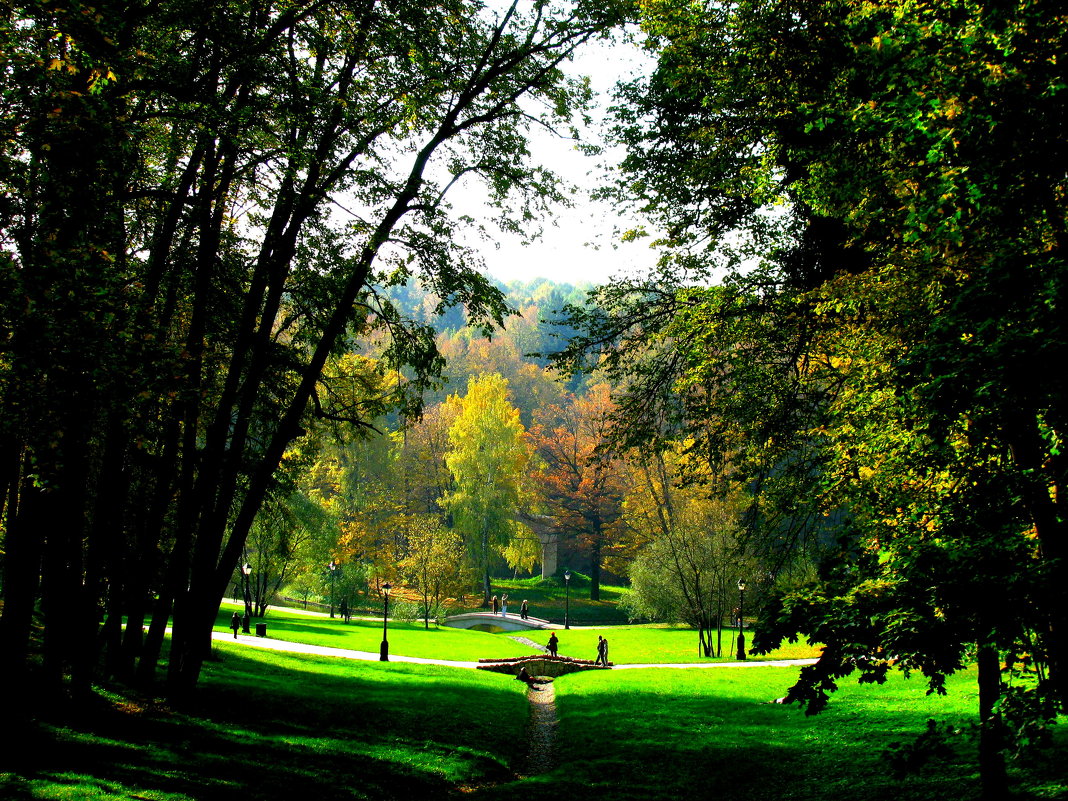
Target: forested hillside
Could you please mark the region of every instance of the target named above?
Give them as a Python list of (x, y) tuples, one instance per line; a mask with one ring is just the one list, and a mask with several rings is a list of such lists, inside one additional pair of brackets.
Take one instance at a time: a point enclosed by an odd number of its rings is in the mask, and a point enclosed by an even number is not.
[[(344, 422), (320, 426), (283, 464), (291, 491), (277, 493), (257, 522), (241, 562), (249, 564), (255, 605), (261, 609), (275, 591), (354, 604), (385, 582), (418, 590), (420, 582), (438, 581), (434, 611), (480, 588), (469, 604), (489, 601), (489, 575), (527, 575), (542, 572), (542, 546), (551, 539), (556, 573), (568, 568), (590, 574), (590, 596), (596, 600), (604, 570), (615, 579), (625, 578), (639, 546), (653, 537), (657, 526), (652, 510), (673, 494), (671, 462), (659, 454), (626, 453), (610, 448), (607, 428), (613, 407), (610, 388), (597, 371), (562, 374), (550, 367), (548, 356), (564, 347), (572, 334), (562, 317), (566, 305), (583, 306), (592, 288), (540, 282), (503, 286), (505, 300), (515, 312), (488, 338), (455, 316), (432, 314), (436, 299), (411, 286), (393, 294), (398, 313), (430, 319), (436, 329), (436, 347), (446, 360), (440, 381), (425, 392), (422, 414), (409, 417), (389, 413), (356, 427)], [(331, 368), (341, 374), (377, 375), (381, 381), (405, 381), (381, 368), (374, 341), (356, 342)], [(730, 585), (733, 568), (724, 556), (720, 566), (722, 587)]]

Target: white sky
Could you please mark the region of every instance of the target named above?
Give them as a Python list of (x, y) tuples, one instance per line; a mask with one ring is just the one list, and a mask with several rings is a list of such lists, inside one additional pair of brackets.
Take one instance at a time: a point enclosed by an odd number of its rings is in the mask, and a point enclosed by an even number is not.
[[(606, 283), (611, 277), (635, 271), (646, 272), (655, 263), (656, 254), (648, 245), (648, 239), (627, 243), (619, 242), (612, 229), (633, 227), (636, 221), (621, 219), (612, 206), (578, 197), (573, 208), (558, 210), (551, 220), (546, 220), (544, 236), (532, 245), (524, 246), (516, 238), (502, 237), (496, 249), (489, 245), (481, 249), (489, 273), (502, 281), (529, 280), (539, 277), (566, 283)], [(651, 61), (634, 46), (593, 44), (578, 54), (569, 71), (590, 76), (592, 88), (597, 92), (604, 107), (610, 102), (609, 93), (616, 81), (648, 67)], [(570, 144), (541, 134), (530, 141), (534, 157), (559, 173), (567, 180), (591, 188), (597, 180), (592, 176), (603, 157), (587, 157)]]

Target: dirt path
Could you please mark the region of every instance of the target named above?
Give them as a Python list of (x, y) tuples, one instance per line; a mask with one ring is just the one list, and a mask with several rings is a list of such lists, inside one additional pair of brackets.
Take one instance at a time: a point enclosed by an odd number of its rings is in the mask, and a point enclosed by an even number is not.
[(509, 636), (510, 639), (534, 650), (543, 652), (547, 652), (547, 648), (525, 637), (519, 636)]
[(555, 765), (555, 744), (557, 725), (557, 716), (555, 704), (555, 691), (553, 683), (547, 683), (536, 689), (532, 688), (528, 690), (527, 696), (531, 706), (527, 727), (527, 735), (528, 751), (520, 773), (524, 777), (546, 773), (552, 770)]

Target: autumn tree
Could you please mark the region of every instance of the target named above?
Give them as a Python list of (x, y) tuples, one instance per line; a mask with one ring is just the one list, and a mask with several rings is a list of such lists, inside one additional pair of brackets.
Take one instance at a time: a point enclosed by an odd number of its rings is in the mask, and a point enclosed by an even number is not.
[(452, 477), (446, 463), (446, 457), (449, 447), (449, 431), (459, 411), (458, 405), (442, 402), (427, 408), (418, 419), (407, 421), (398, 436), (400, 440), (397, 468), (401, 477), (403, 494), (407, 508), (420, 513), (436, 513), (441, 511), (441, 501), (452, 486)]
[(708, 483), (683, 486), (681, 465), (687, 460), (679, 446), (671, 451), (651, 453), (635, 459), (628, 476), (619, 536), (634, 556), (626, 569), (632, 588), (624, 603), (633, 616), (684, 623), (698, 631), (699, 652), (706, 657), (722, 655), (722, 626), (737, 601), (737, 580), (744, 579), (754, 591), (760, 588), (766, 571), (760, 570), (760, 562), (747, 547), (743, 524), (744, 500), (737, 487), (716, 493)]
[(442, 505), (449, 515), (453, 526), (463, 536), (471, 562), (482, 585), (484, 604), (488, 604), (490, 596), (490, 572), (494, 561), (515, 538), (533, 537), (515, 517), (524, 492), (523, 484), (530, 456), (524, 428), (519, 420), (518, 410), (509, 402), (506, 381), (494, 373), (470, 378), (465, 396), (450, 396), (448, 402), (459, 409), (448, 433), (450, 446), (445, 458), (455, 486), (443, 497)]
[(521, 421), (528, 428), (532, 423), (535, 410), (548, 404), (561, 402), (564, 390), (558, 375), (532, 360), (531, 354), (536, 352), (540, 338), (534, 335), (536, 307), (528, 306), (507, 318), (503, 331), (495, 332), (492, 340), (479, 336), (470, 328), (439, 337), (439, 348), (447, 363), (443, 374), (451, 382), (464, 382), (467, 376), (483, 373), (498, 373), (508, 380), (513, 403), (519, 408)]
[(439, 517), (428, 515), (408, 517), (404, 522), (404, 527), (407, 544), (407, 555), (399, 564), (400, 574), (406, 586), (418, 595), (425, 628), (429, 628), (429, 620), (440, 613), (447, 598), (461, 596), (470, 585), (470, 577), (467, 565), (464, 543), (459, 533), (444, 526)]
[(541, 509), (553, 522), (554, 527), (563, 537), (574, 537), (590, 559), (590, 599), (598, 600), (603, 560), (614, 541), (624, 493), (621, 459), (605, 448), (607, 419), (612, 408), (609, 386), (599, 383), (583, 396), (569, 395), (563, 404), (547, 406), (538, 410), (537, 422), (530, 435), (541, 467), (535, 475)]

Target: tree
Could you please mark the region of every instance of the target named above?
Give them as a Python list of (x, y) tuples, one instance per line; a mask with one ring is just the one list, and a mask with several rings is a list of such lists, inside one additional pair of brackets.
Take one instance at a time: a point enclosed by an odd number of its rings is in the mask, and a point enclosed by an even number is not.
[(429, 618), (439, 613), (446, 598), (460, 595), (469, 584), (470, 579), (465, 566), (465, 550), (463, 540), (457, 532), (445, 527), (440, 520), (429, 516), (412, 517), (408, 519), (406, 534), (408, 553), (399, 566), (405, 584), (419, 595), (424, 627), (429, 629)]
[(538, 423), (529, 433), (541, 465), (536, 477), (543, 508), (557, 530), (578, 538), (580, 544), (590, 555), (590, 598), (598, 601), (602, 561), (613, 541), (615, 525), (620, 515), (623, 493), (621, 460), (604, 449), (607, 444), (605, 429), (607, 418), (612, 409), (609, 386), (598, 383), (584, 396), (569, 395), (564, 405), (552, 405), (538, 410)]
[(305, 524), (308, 517), (307, 512), (302, 516), (302, 499), (297, 496), (284, 499), (272, 498), (264, 505), (251, 530), (242, 558), (242, 564), (249, 564), (251, 569), (248, 579), (251, 585), (252, 614), (257, 617), (263, 617), (274, 596), (287, 581), (301, 551), (313, 535)]
[[(973, 646), (979, 651), (984, 796), (1005, 797), (999, 654), (1011, 665), (1032, 654), (1049, 677), (1034, 684), (1042, 717), (1051, 698), (1066, 704), (1066, 624), (1063, 491), (1064, 382), (1040, 367), (1065, 360), (1063, 272), (1066, 210), (1062, 163), (1066, 150), (1064, 92), (1051, 54), (1063, 48), (1065, 32), (1054, 4), (1027, 1), (996, 7), (953, 1), (930, 4), (829, 2), (708, 6), (666, 1), (647, 4), (645, 24), (660, 59), (651, 81), (628, 88), (620, 105), (619, 136), (630, 145), (624, 188), (648, 210), (676, 250), (667, 270), (735, 268), (748, 256), (763, 260), (762, 270), (728, 279), (788, 309), (799, 392), (777, 398), (760, 383), (749, 383), (752, 396), (773, 398), (772, 408), (806, 410), (779, 430), (770, 452), (796, 449), (787, 464), (812, 464), (813, 509), (833, 521), (841, 539), (816, 582), (782, 593), (769, 615), (777, 638), (793, 626), (828, 644), (819, 667), (805, 671), (794, 695), (819, 707), (837, 678), (858, 671), (863, 680), (881, 680), (891, 653), (900, 667), (922, 669), (935, 691)], [(706, 391), (705, 378), (733, 360), (717, 347), (702, 366), (678, 360), (676, 398)], [(636, 307), (610, 327), (629, 343), (672, 324)], [(1011, 595), (1030, 600), (993, 609), (975, 577), (997, 578)], [(729, 318), (692, 316), (676, 334), (698, 341), (702, 331), (722, 331)], [(679, 280), (663, 293), (679, 308)], [(761, 490), (777, 483), (775, 466)]]
[(688, 624), (697, 630), (700, 653), (706, 657), (722, 655), (722, 622), (732, 607), (739, 578), (749, 578), (751, 586), (756, 587), (757, 563), (745, 550), (739, 498), (716, 497), (699, 488), (678, 488), (677, 458), (669, 460), (663, 455), (654, 455), (641, 462), (626, 498), (623, 522), (631, 538), (641, 543), (628, 572), (632, 587), (624, 603), (633, 615)]
[(451, 487), (452, 478), (445, 460), (449, 445), (448, 433), (459, 411), (457, 404), (439, 403), (430, 407), (416, 420), (408, 420), (400, 434), (402, 442), (398, 459), (397, 469), (404, 483), (405, 507), (420, 513), (436, 513), (441, 511), (440, 502)]
[[(185, 699), (196, 683), (220, 600), (285, 452), (319, 417), (345, 417), (363, 425), (388, 406), (415, 407), (422, 384), (440, 368), (429, 329), (400, 317), (380, 289), (417, 275), (448, 303), (463, 303), (476, 326), (501, 322), (502, 298), (453, 244), (446, 191), (460, 182), (484, 181), (508, 226), (510, 198), (524, 217), (559, 194), (553, 175), (530, 164), (523, 137), (528, 123), (565, 124), (589, 91), (564, 79), (558, 65), (577, 47), (619, 22), (621, 9), (599, 3), (511, 5), (492, 10), (459, 0), (442, 4), (347, 2), (250, 3), (234, 0), (225, 3), (97, 4), (89, 15), (75, 3), (6, 5), (1, 22), (5, 135), (2, 157), (5, 299), (0, 316), (4, 337), (0, 431), (5, 525), (5, 604), (0, 626), (6, 680), (22, 685), (35, 598), (44, 599), (45, 668), (56, 687), (68, 669), (76, 692), (87, 692), (95, 665), (99, 606), (105, 602), (104, 646), (133, 655), (144, 680), (153, 676), (169, 618), (174, 611), (168, 682), (173, 699)], [(322, 373), (353, 332), (382, 332), (388, 366), (409, 365), (415, 379), (358, 407), (332, 408)], [(159, 589), (148, 638), (142, 642), (141, 618), (151, 582)]]
[(494, 554), (499, 554), (515, 537), (523, 535), (523, 526), (515, 518), (520, 503), (529, 455), (525, 432), (516, 409), (508, 402), (506, 381), (497, 374), (486, 374), (470, 379), (465, 397), (451, 396), (448, 401), (459, 409), (448, 434), (450, 446), (445, 458), (455, 486), (443, 497), (442, 504), (450, 516), (453, 527), (463, 536), (473, 566), (482, 584), (484, 606), (490, 599), (490, 571)]

